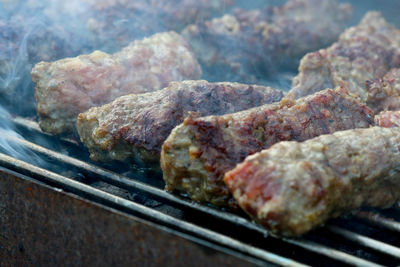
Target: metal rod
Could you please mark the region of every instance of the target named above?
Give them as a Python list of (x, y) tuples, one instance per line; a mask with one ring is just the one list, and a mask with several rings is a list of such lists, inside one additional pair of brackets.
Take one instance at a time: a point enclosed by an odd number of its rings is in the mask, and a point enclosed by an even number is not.
[[(121, 175), (103, 169), (97, 166), (83, 162), (74, 158), (50, 150), (25, 140), (12, 136), (5, 136), (5, 138), (24, 146), (32, 150), (56, 159), (62, 162), (67, 163), (83, 170), (96, 174), (96, 177), (105, 182), (129, 189), (136, 189), (150, 194), (158, 198), (164, 199), (176, 204), (195, 209), (202, 212), (210, 215), (214, 217), (261, 233), (265, 236), (270, 236), (271, 238), (280, 239), (279, 237), (273, 236), (264, 228), (251, 222), (246, 219), (236, 215), (225, 212), (215, 210), (208, 207), (181, 199), (167, 192), (140, 182), (133, 180)], [(343, 252), (314, 243), (313, 242), (312, 249), (313, 252), (339, 260), (349, 264), (357, 265), (361, 259)], [(310, 248), (310, 242), (303, 239), (299, 239), (294, 242), (290, 242), (291, 244), (305, 248)], [(286, 241), (290, 239), (282, 239)]]
[(42, 131), (39, 126), (37, 122), (27, 119), (20, 117), (16, 116), (14, 117), (10, 117), (11, 121), (15, 123), (17, 125), (25, 127), (25, 128), (33, 130), (48, 135), (47, 133), (42, 132)]
[(327, 229), (358, 244), (372, 249), (380, 252), (400, 259), (400, 249), (393, 246), (380, 241), (375, 240), (371, 238), (367, 237), (361, 235), (341, 228), (336, 226), (328, 226)]
[(4, 135), (3, 138), (10, 140), (31, 150), (42, 154), (90, 173), (94, 174), (98, 179), (108, 183), (114, 185), (127, 189), (137, 190), (151, 194), (151, 195), (186, 207), (193, 208), (212, 215), (235, 223), (240, 225), (248, 222), (247, 220), (236, 215), (233, 221), (232, 221), (231, 214), (221, 213), (221, 212), (199, 204), (182, 199), (163, 190), (157, 188), (116, 173), (104, 169), (95, 165), (87, 163), (69, 156), (59, 153), (19, 138), (9, 135)]
[[(17, 125), (38, 133), (41, 134), (52, 137), (53, 135), (50, 134), (42, 131), (38, 123), (34, 121), (20, 117), (16, 116), (14, 117), (10, 117), (10, 119), (13, 123)], [(61, 140), (70, 144), (70, 145), (79, 146), (79, 145), (78, 141), (71, 138), (64, 137), (60, 137)]]
[(124, 199), (76, 181), (60, 175), (13, 158), (4, 154), (0, 153), (0, 164), (11, 165), (20, 170), (23, 170), (47, 180), (51, 182), (62, 186), (74, 191), (82, 192), (86, 195), (90, 196), (123, 208), (143, 215), (147, 217), (158, 221), (173, 228), (177, 227), (180, 229), (190, 233), (195, 236), (201, 236), (206, 239), (241, 252), (269, 262), (283, 266), (307, 266), (300, 263), (243, 243), (239, 241), (221, 234), (175, 218), (137, 203)]
[(400, 223), (393, 220), (389, 218), (386, 218), (375, 213), (362, 211), (361, 212), (357, 212), (355, 215), (356, 217), (381, 227), (386, 228), (389, 230), (399, 232), (400, 234)]
[(339, 260), (346, 263), (347, 264), (355, 266), (365, 266), (372, 267), (381, 266), (383, 265), (376, 264), (345, 253), (337, 250), (332, 249), (316, 243), (309, 241), (300, 241), (293, 239), (286, 239), (285, 237), (285, 241), (291, 244), (294, 244), (311, 251), (318, 252), (316, 253), (322, 254), (334, 259)]

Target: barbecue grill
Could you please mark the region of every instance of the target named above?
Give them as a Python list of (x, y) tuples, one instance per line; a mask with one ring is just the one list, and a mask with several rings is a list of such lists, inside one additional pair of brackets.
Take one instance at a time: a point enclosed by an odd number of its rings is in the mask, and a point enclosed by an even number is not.
[[(9, 122), (11, 130), (0, 130), (0, 137), (10, 145), (19, 148), (21, 153), (30, 155), (29, 161), (1, 147), (0, 153), (0, 265), (56, 265), (134, 265), (147, 266), (151, 265), (206, 266), (210, 265), (243, 266), (290, 266), (319, 265), (340, 266), (345, 265), (368, 266), (396, 266), (400, 264), (400, 205), (385, 210), (365, 209), (331, 221), (326, 225), (300, 238), (292, 239), (274, 236), (260, 226), (249, 220), (245, 214), (235, 213), (196, 203), (183, 196), (174, 195), (163, 190), (164, 185), (159, 171), (138, 165), (134, 169), (115, 162), (104, 164), (90, 162), (88, 152), (80, 143), (73, 139), (55, 137), (42, 132), (34, 119), (16, 116), (5, 116), (0, 119)], [(393, 12), (385, 9), (386, 14)]]
[[(400, 207), (394, 207), (388, 210), (363, 210), (331, 222), (326, 226), (298, 239), (279, 238), (271, 235), (263, 228), (250, 221), (244, 216), (194, 203), (187, 199), (162, 191), (162, 184), (144, 178), (145, 168), (141, 172), (131, 172), (125, 175), (109, 169), (117, 166), (101, 166), (87, 163), (87, 156), (77, 142), (67, 139), (59, 140), (42, 132), (34, 121), (14, 116), (12, 120), (19, 134), (28, 137), (28, 141), (3, 132), (3, 138), (41, 156), (44, 160), (37, 166), (0, 153), (1, 170), (2, 236), (2, 257), (10, 262), (27, 263), (45, 263), (48, 257), (58, 262), (65, 258), (70, 262), (104, 262), (96, 258), (106, 255), (106, 262), (121, 262), (126, 263), (139, 257), (149, 263), (171, 261), (182, 264), (196, 257), (196, 263), (200, 265), (215, 263), (238, 265), (266, 265), (270, 264), (295, 266), (323, 262), (333, 265), (358, 265), (369, 266), (384, 265), (395, 266), (400, 260), (399, 238), (400, 228)], [(82, 250), (75, 257), (67, 254), (72, 253), (68, 249)], [(62, 250), (48, 250), (47, 242)], [(131, 247), (124, 247), (125, 252), (119, 251), (124, 243)], [(104, 221), (111, 223), (108, 228)]]

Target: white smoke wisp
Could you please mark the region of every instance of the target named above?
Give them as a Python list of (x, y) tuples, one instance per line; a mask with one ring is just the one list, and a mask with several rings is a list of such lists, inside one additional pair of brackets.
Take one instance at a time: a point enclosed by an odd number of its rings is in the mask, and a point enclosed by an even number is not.
[(0, 152), (8, 155), (17, 159), (19, 159), (38, 166), (46, 166), (46, 162), (38, 155), (26, 148), (18, 144), (18, 140), (25, 140), (20, 134), (18, 134), (14, 126), (11, 122), (11, 116), (4, 108), (0, 106)]

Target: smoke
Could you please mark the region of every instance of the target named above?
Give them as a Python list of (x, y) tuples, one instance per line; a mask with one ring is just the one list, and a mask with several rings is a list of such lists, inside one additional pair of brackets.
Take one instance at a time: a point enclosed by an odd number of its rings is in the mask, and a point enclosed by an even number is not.
[(12, 109), (12, 113), (26, 116), (35, 115), (34, 95), (33, 85), (30, 75), (30, 71), (35, 64), (41, 61), (53, 61), (67, 57), (73, 57), (99, 50), (110, 53), (116, 52), (134, 40), (162, 31), (173, 30), (180, 32), (185, 25), (223, 14), (231, 9), (233, 0), (209, 1), (177, 0), (161, 1), (139, 0), (134, 1), (118, 0), (71, 0), (67, 1), (57, 0), (0, 0), (0, 103), (8, 109)]
[(398, 16), (398, 12), (400, 9), (400, 1), (396, 0), (358, 0), (354, 1), (344, 0), (340, 0), (340, 2), (349, 2), (353, 5), (354, 9), (354, 13), (352, 19), (349, 24), (349, 26), (358, 24), (362, 17), (369, 11), (378, 11), (382, 13), (385, 18), (388, 22), (392, 23), (398, 27), (400, 27), (400, 17)]
[[(232, 5), (233, 0), (223, 0), (221, 5), (214, 5), (219, 1), (209, 1), (212, 5), (202, 9), (197, 7), (206, 1), (182, 0), (137, 0), (133, 1), (121, 0), (0, 0), (0, 115), (3, 119), (0, 124), (1, 134), (16, 135), (15, 130), (8, 120), (10, 114), (23, 116), (32, 118), (36, 116), (33, 85), (30, 75), (30, 71), (35, 64), (41, 61), (52, 61), (67, 57), (73, 57), (99, 50), (111, 53), (119, 50), (134, 40), (162, 31), (173, 30), (180, 32), (186, 25), (233, 13), (235, 8), (241, 8), (247, 10), (257, 9), (269, 5), (282, 5), (287, 1), (277, 0), (256, 0), (250, 1), (238, 0)], [(398, 0), (370, 0), (360, 1), (339, 0), (343, 2), (351, 2), (355, 8), (354, 16), (348, 26), (357, 24), (363, 15), (369, 10), (380, 10), (390, 22), (400, 26), (400, 18), (396, 13), (400, 6)], [(294, 64), (288, 67), (288, 71), (279, 71), (268, 76), (263, 83), (267, 85), (286, 90), (290, 88), (291, 80), (298, 65)], [(24, 150), (1, 140), (1, 150), (9, 150), (11, 154), (20, 157), (30, 154)], [(262, 76), (259, 66), (254, 66), (254, 76)], [(240, 47), (241, 43), (231, 43), (231, 47)], [(204, 79), (215, 79), (204, 75)], [(230, 54), (230, 46), (225, 52)]]
[[(0, 90), (1, 104), (8, 109), (12, 109), (13, 114), (17, 114), (26, 116), (35, 114), (35, 109), (33, 93), (33, 84), (31, 80), (30, 73), (33, 65), (41, 61), (50, 61), (70, 56), (74, 56), (91, 50), (90, 46), (83, 36), (86, 36), (80, 22), (75, 20), (69, 14), (70, 11), (61, 6), (56, 8), (55, 1), (3, 1), (0, 1)], [(59, 16), (55, 14), (65, 14), (65, 17)]]
[(33, 83), (31, 79), (30, 72), (33, 66), (40, 61), (51, 61), (70, 56), (75, 56), (92, 50), (88, 35), (88, 31), (82, 23), (82, 19), (76, 19), (83, 16), (84, 9), (80, 9), (78, 1), (68, 1), (68, 5), (63, 5), (61, 1), (34, 1), (0, 0), (0, 138), (0, 152), (4, 153), (13, 157), (45, 168), (49, 164), (41, 157), (17, 142), (24, 139), (18, 132), (12, 121), (11, 114), (34, 118), (35, 110)]
[[(134, 40), (162, 31), (171, 30), (181, 31), (183, 25), (222, 14), (229, 10), (231, 0), (222, 0), (223, 5), (215, 7), (213, 3), (218, 1), (208, 1), (213, 4), (205, 9), (198, 9), (199, 2), (191, 0), (152, 1), (146, 0), (127, 1), (122, 0), (0, 0), (0, 137), (0, 151), (20, 159), (39, 164), (40, 157), (11, 141), (13, 137), (23, 139), (17, 132), (10, 119), (10, 114), (33, 118), (36, 116), (34, 96), (34, 86), (30, 76), (30, 72), (34, 65), (41, 61), (53, 61), (67, 57), (73, 57), (99, 50), (111, 53), (119, 50)], [(175, 13), (180, 8), (182, 13)]]
[(23, 137), (17, 133), (15, 128), (11, 121), (11, 116), (4, 108), (0, 106), (0, 152), (21, 160), (23, 160), (29, 163), (34, 164), (38, 166), (46, 166), (46, 162), (39, 156), (30, 150), (25, 148), (18, 144), (13, 140), (23, 139)]
[[(40, 61), (52, 61), (66, 57), (72, 57), (95, 50), (100, 50), (111, 53), (119, 50), (134, 40), (148, 36), (156, 32), (168, 30), (180, 31), (188, 24), (224, 15), (233, 12), (234, 8), (242, 8), (248, 10), (260, 8), (266, 6), (282, 5), (287, 1), (277, 0), (255, 0), (251, 1), (235, 0), (235, 6), (231, 6), (232, 0), (227, 0), (219, 6), (210, 6), (203, 10), (197, 8), (199, 1), (187, 0), (154, 1), (146, 0), (129, 1), (123, 0), (72, 0), (68, 1), (56, 0), (0, 0), (0, 93), (1, 103), (8, 108), (13, 108), (13, 114), (25, 115), (35, 115), (35, 109), (33, 91), (33, 86), (30, 76), (30, 71), (34, 65)], [(382, 11), (388, 20), (399, 25), (400, 19), (395, 13), (400, 4), (395, 0), (375, 0), (355, 1), (341, 0), (341, 2), (351, 2), (355, 7), (354, 15), (349, 26), (357, 24), (362, 16), (370, 9)], [(269, 85), (279, 84), (280, 77), (274, 74), (262, 83)], [(287, 75), (283, 75), (281, 83), (287, 88)], [(259, 68), (255, 66), (255, 76), (261, 76)], [(294, 63), (289, 69), (295, 71), (297, 67)], [(231, 43), (232, 47), (242, 45)], [(180, 9), (175, 8), (179, 3)], [(211, 80), (217, 79), (211, 76)]]

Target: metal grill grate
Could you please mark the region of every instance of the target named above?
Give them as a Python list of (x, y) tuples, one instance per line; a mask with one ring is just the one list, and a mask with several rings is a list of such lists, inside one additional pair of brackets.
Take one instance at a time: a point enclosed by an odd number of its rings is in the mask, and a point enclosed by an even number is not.
[[(360, 211), (346, 217), (334, 220), (327, 225), (299, 239), (280, 238), (269, 234), (265, 229), (250, 221), (243, 215), (234, 214), (194, 203), (183, 197), (176, 196), (162, 190), (160, 179), (147, 179), (139, 172), (130, 172), (126, 176), (96, 165), (87, 163), (87, 155), (76, 141), (67, 139), (59, 140), (41, 132), (38, 126), (35, 122), (21, 118), (12, 118), (20, 134), (32, 141), (27, 141), (14, 136), (3, 136), (8, 140), (42, 156), (50, 163), (43, 169), (0, 153), (0, 165), (47, 182), (53, 185), (91, 199), (95, 199), (120, 210), (144, 217), (155, 222), (215, 243), (263, 261), (286, 266), (299, 266), (323, 261), (332, 265), (380, 266), (378, 265), (395, 266), (400, 264), (400, 222), (400, 209), (395, 207), (385, 211)], [(118, 188), (130, 194), (124, 198), (104, 191), (108, 190), (103, 186), (100, 191), (95, 186), (98, 181)], [(60, 150), (66, 151), (59, 154)]]

